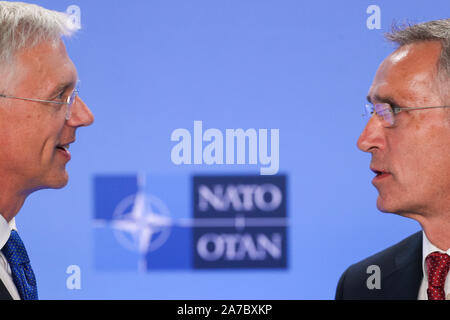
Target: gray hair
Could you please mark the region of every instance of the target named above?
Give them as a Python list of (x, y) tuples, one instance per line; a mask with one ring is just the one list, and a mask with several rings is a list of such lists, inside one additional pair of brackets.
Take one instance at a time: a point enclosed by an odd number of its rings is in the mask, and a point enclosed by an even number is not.
[(46, 9), (36, 5), (19, 2), (0, 1), (0, 64), (11, 63), (17, 51), (23, 48), (32, 47), (43, 41), (60, 39), (64, 36), (70, 36), (78, 29), (72, 24), (68, 15), (64, 13)]
[(385, 38), (401, 46), (416, 42), (427, 41), (439, 41), (442, 46), (441, 54), (438, 63), (438, 70), (441, 75), (445, 76), (447, 80), (450, 78), (450, 19), (441, 19), (413, 25), (393, 26), (392, 32), (385, 34)]

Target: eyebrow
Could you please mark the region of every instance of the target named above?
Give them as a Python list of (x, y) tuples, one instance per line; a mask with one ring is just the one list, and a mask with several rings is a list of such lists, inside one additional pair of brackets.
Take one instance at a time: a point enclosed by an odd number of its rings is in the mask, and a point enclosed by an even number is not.
[[(381, 103), (386, 103), (392, 106), (400, 106), (393, 97), (389, 96), (385, 96), (375, 95), (374, 98), (375, 101), (379, 101)], [(370, 96), (368, 95), (366, 98), (369, 103), (373, 104), (373, 102)]]

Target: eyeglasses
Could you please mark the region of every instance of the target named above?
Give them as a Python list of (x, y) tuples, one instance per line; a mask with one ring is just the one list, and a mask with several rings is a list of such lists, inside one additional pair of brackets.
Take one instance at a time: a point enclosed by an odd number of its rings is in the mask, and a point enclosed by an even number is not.
[(71, 94), (71, 95), (67, 97), (66, 101), (55, 101), (38, 99), (28, 98), (19, 97), (2, 94), (0, 94), (1, 99), (2, 98), (17, 99), (27, 101), (46, 103), (49, 103), (61, 105), (67, 105), (66, 116), (65, 114), (65, 119), (68, 120), (71, 118), (72, 112), (71, 110), (74, 103), (79, 93), (79, 83), (78, 81), (76, 87), (74, 90)]
[(363, 114), (364, 117), (369, 118), (375, 113), (378, 115), (381, 120), (384, 127), (391, 127), (395, 126), (395, 115), (403, 111), (407, 111), (427, 109), (444, 108), (450, 108), (450, 106), (440, 106), (418, 107), (404, 107), (392, 106), (388, 103), (379, 103), (374, 105), (370, 104), (365, 104), (365, 114)]

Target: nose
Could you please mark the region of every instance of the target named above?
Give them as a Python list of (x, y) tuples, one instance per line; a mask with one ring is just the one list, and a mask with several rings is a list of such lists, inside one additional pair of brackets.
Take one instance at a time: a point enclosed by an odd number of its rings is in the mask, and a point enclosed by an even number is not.
[(375, 149), (383, 149), (386, 143), (385, 141), (384, 128), (380, 120), (377, 116), (372, 116), (369, 120), (363, 131), (360, 136), (357, 142), (357, 146), (361, 151), (366, 152), (371, 152)]
[(94, 122), (94, 118), (93, 114), (86, 104), (83, 101), (80, 97), (77, 97), (72, 107), (72, 114), (70, 118), (67, 122), (67, 125), (74, 127), (88, 126), (92, 124)]

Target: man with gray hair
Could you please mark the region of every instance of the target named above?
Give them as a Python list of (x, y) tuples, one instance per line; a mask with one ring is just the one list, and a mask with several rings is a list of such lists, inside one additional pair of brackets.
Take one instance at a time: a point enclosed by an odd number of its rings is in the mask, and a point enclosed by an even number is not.
[(447, 276), (450, 264), (450, 73), (450, 18), (395, 29), (386, 37), (400, 47), (383, 61), (377, 71), (368, 95), (367, 113), (370, 118), (358, 141), (358, 148), (372, 155), (370, 167), (376, 177), (371, 181), (378, 191), (377, 206), (380, 211), (393, 213), (417, 220), (423, 229), (393, 246), (349, 267), (340, 278), (336, 292), (336, 299), (406, 299), (435, 300), (450, 299), (450, 276)]
[(0, 1), (0, 187), (0, 299), (38, 299), (36, 280), (23, 244), (17, 232), (14, 219), (28, 195), (35, 191), (46, 188), (62, 188), (68, 183), (68, 175), (65, 167), (70, 158), (69, 145), (74, 142), (77, 128), (90, 125), (93, 121), (93, 116), (90, 110), (78, 96), (77, 84), (78, 78), (76, 68), (68, 56), (61, 37), (70, 35), (75, 31), (67, 15), (34, 5), (17, 2)]

